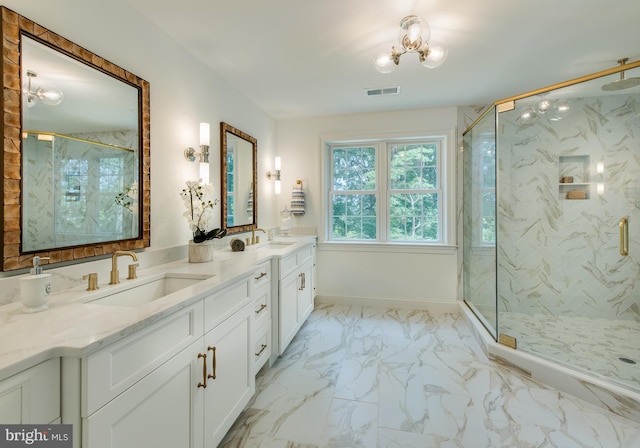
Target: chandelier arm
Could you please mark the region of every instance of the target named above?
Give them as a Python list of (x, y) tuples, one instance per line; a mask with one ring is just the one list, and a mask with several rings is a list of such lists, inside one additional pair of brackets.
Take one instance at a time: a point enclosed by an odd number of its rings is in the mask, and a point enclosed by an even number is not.
[(398, 51), (395, 46), (392, 46), (392, 50), (391, 57), (395, 65), (399, 65), (400, 58), (403, 54), (407, 53), (407, 50), (402, 51)]
[(430, 52), (428, 45), (424, 45), (426, 46), (424, 48), (417, 51), (419, 58), (420, 63), (423, 63), (427, 58)]

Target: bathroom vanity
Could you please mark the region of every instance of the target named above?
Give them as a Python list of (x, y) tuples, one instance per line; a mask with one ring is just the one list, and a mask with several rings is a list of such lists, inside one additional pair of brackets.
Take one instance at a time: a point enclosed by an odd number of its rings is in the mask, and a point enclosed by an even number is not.
[[(269, 242), (241, 253), (221, 249), (210, 263), (175, 262), (140, 271), (137, 280), (123, 280), (116, 290), (101, 282), (98, 292), (88, 292), (85, 286), (52, 294), (49, 310), (35, 314), (22, 314), (20, 302), (0, 307), (0, 338), (4, 341), (0, 353), (0, 420), (4, 423), (70, 423), (74, 425), (74, 447), (216, 447), (255, 392), (255, 374), (284, 350), (313, 309), (315, 238), (292, 238), (281, 244)], [(124, 302), (111, 297), (134, 291), (156, 281), (167, 282), (178, 277), (193, 280), (185, 286), (149, 301)]]

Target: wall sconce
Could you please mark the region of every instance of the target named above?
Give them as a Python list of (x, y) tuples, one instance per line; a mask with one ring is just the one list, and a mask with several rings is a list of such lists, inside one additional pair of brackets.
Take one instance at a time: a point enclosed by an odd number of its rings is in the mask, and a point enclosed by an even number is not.
[(184, 150), (185, 157), (188, 161), (193, 162), (197, 160), (197, 156), (199, 156), (200, 167), (200, 177), (205, 184), (209, 184), (209, 156), (210, 134), (210, 123), (200, 123), (200, 152), (197, 152), (194, 148), (190, 147)]
[(267, 178), (270, 180), (275, 179), (274, 189), (274, 193), (278, 196), (281, 192), (281, 157), (275, 157), (274, 171), (267, 172)]

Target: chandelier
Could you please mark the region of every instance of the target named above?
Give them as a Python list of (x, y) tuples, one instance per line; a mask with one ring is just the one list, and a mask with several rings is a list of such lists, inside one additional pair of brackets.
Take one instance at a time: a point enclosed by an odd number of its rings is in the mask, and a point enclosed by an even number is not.
[(399, 46), (392, 45), (390, 51), (387, 46), (380, 49), (376, 54), (374, 58), (374, 64), (377, 70), (382, 73), (390, 73), (399, 65), (400, 57), (407, 53), (417, 53), (420, 63), (427, 68), (435, 68), (439, 66), (446, 60), (448, 53), (446, 45), (441, 42), (433, 41), (429, 41), (430, 35), (430, 28), (427, 22), (415, 15), (410, 15), (403, 18), (400, 22), (400, 27)]
[(53, 106), (59, 105), (63, 101), (64, 97), (63, 93), (59, 90), (54, 88), (47, 88), (39, 87), (34, 90), (32, 88), (32, 78), (39, 76), (35, 72), (28, 70), (27, 72), (28, 82), (28, 86), (24, 93), (26, 97), (28, 107), (33, 107), (39, 99), (43, 104)]

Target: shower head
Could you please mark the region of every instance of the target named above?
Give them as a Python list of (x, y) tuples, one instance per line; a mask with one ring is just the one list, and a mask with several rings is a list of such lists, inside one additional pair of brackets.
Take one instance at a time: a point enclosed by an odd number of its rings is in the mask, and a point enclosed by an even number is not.
[[(631, 88), (640, 85), (640, 77), (625, 78), (625, 72), (621, 70), (620, 75), (620, 79), (614, 81), (604, 85), (600, 88), (604, 91), (616, 91)], [(617, 61), (622, 67), (627, 62), (628, 58), (624, 58)]]

